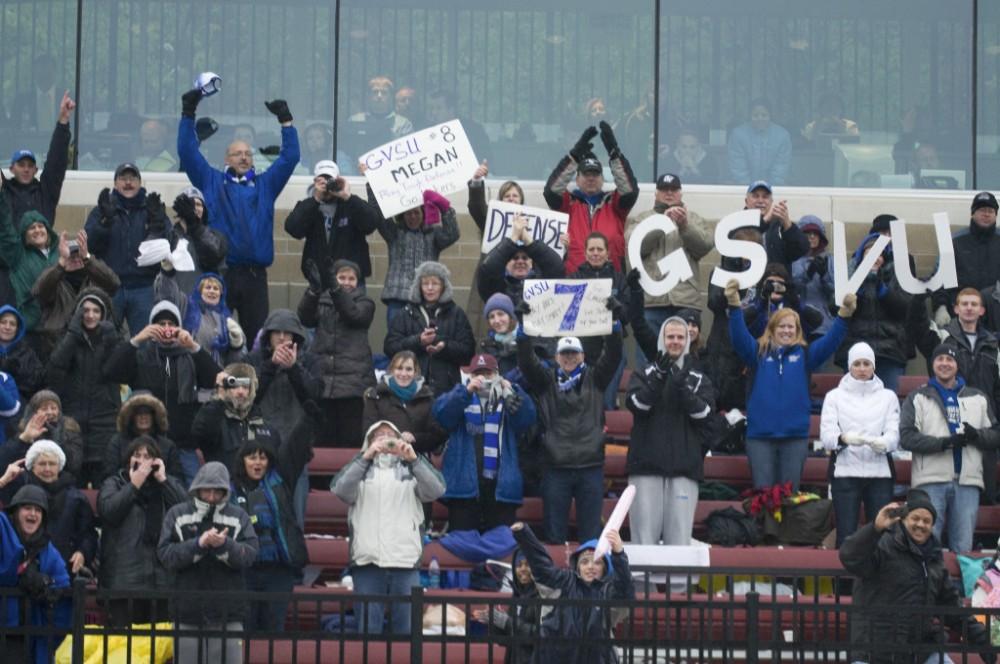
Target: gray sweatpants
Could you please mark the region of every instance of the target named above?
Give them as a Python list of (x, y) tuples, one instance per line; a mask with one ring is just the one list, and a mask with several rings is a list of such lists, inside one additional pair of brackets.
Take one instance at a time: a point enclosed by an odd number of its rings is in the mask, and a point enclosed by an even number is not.
[(629, 483), (636, 486), (636, 494), (629, 515), (631, 542), (635, 544), (650, 545), (662, 544), (667, 545), (690, 545), (695, 512), (698, 498), (698, 482), (685, 477), (666, 477), (643, 475), (629, 477)]
[[(242, 622), (227, 622), (224, 629), (235, 634), (237, 638), (224, 638), (220, 636), (201, 638), (195, 636), (185, 637), (177, 637), (175, 644), (174, 661), (180, 664), (243, 664), (243, 642), (242, 638), (243, 626)], [(205, 625), (197, 625), (178, 623), (178, 630), (200, 629), (216, 631), (222, 631), (223, 624)], [(199, 656), (199, 640), (200, 644), (200, 659)]]

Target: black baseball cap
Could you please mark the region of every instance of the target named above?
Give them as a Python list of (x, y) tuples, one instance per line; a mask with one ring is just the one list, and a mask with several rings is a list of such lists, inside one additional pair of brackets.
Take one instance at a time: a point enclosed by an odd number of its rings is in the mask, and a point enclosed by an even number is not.
[(139, 168), (134, 163), (126, 162), (119, 165), (115, 170), (114, 175), (114, 179), (118, 179), (123, 174), (130, 171), (134, 173), (136, 177), (141, 178), (141, 174)]
[(681, 189), (682, 184), (680, 179), (677, 175), (670, 173), (664, 173), (657, 178), (656, 183), (656, 189), (665, 190), (672, 190)]
[(581, 161), (578, 166), (577, 172), (582, 174), (589, 173), (594, 173), (598, 174), (603, 173), (603, 168), (601, 163), (595, 156), (588, 156)]
[(974, 198), (971, 205), (971, 211), (974, 212), (978, 209), (984, 207), (989, 207), (995, 210), (1000, 209), (996, 197), (990, 192), (984, 191), (977, 194)]

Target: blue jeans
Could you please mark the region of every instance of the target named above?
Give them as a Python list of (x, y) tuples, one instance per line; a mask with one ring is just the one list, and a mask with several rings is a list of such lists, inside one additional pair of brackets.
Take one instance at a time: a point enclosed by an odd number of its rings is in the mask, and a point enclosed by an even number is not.
[(791, 482), (795, 492), (798, 488), (808, 451), (808, 439), (790, 438), (756, 439), (746, 438), (746, 450), (754, 488), (758, 489)]
[(851, 477), (833, 477), (831, 485), (837, 537), (836, 542), (838, 549), (845, 538), (857, 531), (859, 511), (863, 501), (866, 521), (872, 523), (881, 508), (893, 500), (893, 481), (891, 477), (879, 478)]
[(304, 468), (297, 481), (294, 490), (293, 499), (293, 503), (296, 515), (296, 520), (300, 528), (305, 532), (305, 517), (308, 495), (310, 489), (308, 467)]
[(386, 309), (386, 318), (387, 328), (391, 326), (392, 321), (395, 316), (402, 311), (406, 304), (406, 302), (402, 300), (388, 300), (384, 302)]
[(914, 487), (926, 491), (937, 513), (933, 528), (933, 534), (944, 543), (943, 533), (947, 526), (947, 548), (956, 553), (972, 550), (973, 538), (980, 497), (980, 488), (973, 486), (961, 485), (954, 481), (926, 484)]
[(577, 540), (583, 542), (598, 537), (601, 530), (601, 518), (603, 502), (603, 465), (589, 468), (551, 468), (544, 471), (541, 490), (543, 501), (543, 526), (546, 542), (560, 544), (568, 542), (568, 525), (571, 501), (575, 499), (576, 511)]
[(624, 356), (623, 356), (612, 379), (604, 393), (604, 406), (605, 410), (617, 410), (617, 396), (619, 384), (626, 365)]
[(876, 374), (883, 382), (885, 388), (892, 391), (897, 391), (900, 377), (905, 374), (906, 368), (905, 363), (899, 363), (883, 358), (877, 358), (876, 363)]
[(153, 286), (151, 285), (138, 287), (121, 285), (112, 297), (112, 303), (116, 323), (120, 324), (123, 319), (127, 321), (130, 335), (134, 336), (150, 323), (149, 317), (153, 304)]
[[(247, 591), (264, 592), (280, 592), (291, 593), (294, 587), (296, 576), (296, 571), (284, 565), (276, 564), (258, 564), (245, 571), (244, 576)], [(245, 625), (247, 630), (284, 631), (289, 600), (270, 601), (255, 601), (249, 603), (249, 615)]]
[(182, 468), (185, 487), (189, 487), (198, 471), (201, 465), (195, 450), (183, 449), (178, 450), (180, 463)]
[[(414, 569), (385, 569), (372, 565), (365, 565), (351, 569), (355, 593), (362, 595), (378, 595), (409, 596), (413, 586), (419, 586), (419, 572)], [(362, 615), (357, 615), (358, 631), (364, 633), (379, 634), (383, 633), (384, 613), (384, 602), (368, 602)], [(390, 611), (390, 626), (393, 634), (409, 634), (411, 630), (411, 621), (410, 604), (406, 602), (393, 602)]]

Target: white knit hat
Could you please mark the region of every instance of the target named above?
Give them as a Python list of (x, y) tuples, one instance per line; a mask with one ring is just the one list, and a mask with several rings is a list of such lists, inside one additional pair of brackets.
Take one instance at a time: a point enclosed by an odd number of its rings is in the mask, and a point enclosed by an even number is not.
[(869, 360), (874, 368), (875, 364), (875, 355), (871, 346), (865, 342), (858, 342), (851, 347), (848, 352), (848, 367), (852, 366), (854, 362), (860, 359), (865, 359)]
[(25, 456), (26, 462), (26, 469), (31, 470), (37, 457), (42, 454), (49, 454), (55, 457), (58, 461), (58, 467), (60, 472), (64, 469), (66, 462), (66, 457), (64, 451), (55, 442), (45, 439), (39, 439), (29, 447)]

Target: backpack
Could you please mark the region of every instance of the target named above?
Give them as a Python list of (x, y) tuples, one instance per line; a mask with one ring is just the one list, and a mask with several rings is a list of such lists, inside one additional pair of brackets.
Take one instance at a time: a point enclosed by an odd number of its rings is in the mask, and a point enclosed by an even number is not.
[(707, 539), (709, 543), (727, 547), (742, 546), (754, 546), (759, 543), (761, 536), (756, 520), (752, 517), (731, 507), (713, 511), (706, 517)]

